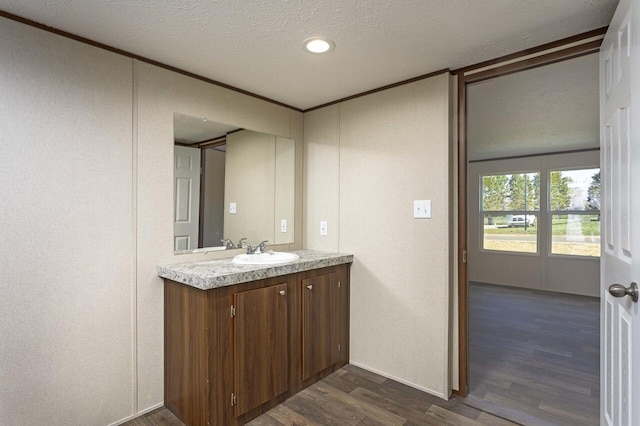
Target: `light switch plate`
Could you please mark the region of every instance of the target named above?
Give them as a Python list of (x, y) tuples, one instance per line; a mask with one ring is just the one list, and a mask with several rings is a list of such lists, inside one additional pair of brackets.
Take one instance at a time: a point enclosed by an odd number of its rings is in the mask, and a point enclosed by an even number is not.
[(328, 221), (320, 221), (320, 235), (326, 236), (327, 234), (328, 236), (327, 222)]
[(281, 233), (286, 233), (287, 231), (287, 221), (286, 219), (282, 219), (281, 221), (281, 225), (280, 229)]
[(237, 210), (236, 203), (232, 202), (229, 205), (229, 213), (232, 214), (236, 214), (237, 212)]
[(431, 200), (414, 200), (414, 218), (431, 218)]

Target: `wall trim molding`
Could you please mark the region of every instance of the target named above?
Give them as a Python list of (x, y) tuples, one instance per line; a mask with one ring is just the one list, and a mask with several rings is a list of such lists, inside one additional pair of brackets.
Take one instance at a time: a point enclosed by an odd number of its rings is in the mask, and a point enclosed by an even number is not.
[(312, 111), (344, 102), (350, 100), (386, 90), (418, 81), (436, 76), (445, 73), (451, 73), (450, 69), (446, 68), (437, 71), (407, 79), (363, 92), (352, 95), (316, 106), (302, 110), (303, 114)]
[(159, 403), (140, 411), (135, 413), (135, 414), (128, 416), (109, 425), (107, 426), (117, 426), (144, 415), (149, 413), (157, 409), (164, 407), (164, 401)]
[(468, 72), (476, 69), (488, 67), (515, 59), (549, 50), (572, 43), (578, 43), (587, 39), (601, 37), (597, 44), (598, 48), (608, 27), (604, 27), (559, 40), (483, 62), (453, 70), (446, 68), (393, 83), (304, 109), (296, 107), (228, 84), (215, 80), (151, 59), (117, 48), (62, 30), (4, 11), (0, 9), (0, 16), (5, 18), (99, 48), (134, 59), (208, 83), (252, 97), (280, 106), (299, 112), (305, 113), (361, 97), (446, 73), (463, 75)]
[(448, 396), (441, 393), (420, 385), (414, 383), (400, 378), (396, 376), (387, 373), (357, 362), (350, 359), (348, 363), (354, 366), (387, 378), (403, 384), (426, 393), (436, 396), (444, 400), (448, 400)]
[(0, 17), (8, 19), (89, 45), (118, 54), (174, 72), (233, 91), (265, 101), (280, 106), (299, 112), (304, 113), (360, 97), (432, 77), (447, 72), (451, 72), (448, 68), (415, 77), (345, 97), (306, 109), (302, 109), (222, 82), (215, 80), (148, 58), (117, 48), (62, 30), (4, 11), (0, 9)]
[(174, 72), (205, 82), (255, 98), (302, 113), (304, 111), (301, 109), (267, 97), (212, 79), (166, 64), (120, 49), (80, 36), (25, 18), (18, 16), (0, 9), (0, 17), (8, 19), (64, 37), (127, 57), (159, 67)]
[(131, 335), (132, 339), (132, 406), (133, 412), (137, 412), (139, 407), (139, 379), (138, 374), (139, 368), (138, 343), (139, 339), (138, 332), (138, 263), (139, 256), (138, 249), (138, 185), (139, 181), (138, 174), (138, 154), (139, 150), (138, 141), (138, 64), (134, 61), (132, 64), (132, 198), (131, 202), (132, 206), (132, 235), (133, 241), (131, 249), (132, 261), (131, 315), (132, 321)]
[(468, 163), (478, 163), (485, 162), (506, 160), (528, 158), (535, 157), (556, 155), (571, 154), (594, 151), (600, 151), (600, 147), (596, 147), (592, 148), (589, 148), (570, 150), (551, 152), (521, 155), (510, 156), (489, 158), (483, 159), (469, 160)]
[(489, 67), (516, 59), (520, 60), (527, 56), (532, 56), (543, 52), (561, 47), (566, 47), (571, 44), (578, 43), (583, 43), (587, 40), (593, 38), (603, 39), (609, 26), (603, 27), (558, 40), (527, 49), (475, 64), (452, 70), (452, 74), (465, 74), (470, 71)]

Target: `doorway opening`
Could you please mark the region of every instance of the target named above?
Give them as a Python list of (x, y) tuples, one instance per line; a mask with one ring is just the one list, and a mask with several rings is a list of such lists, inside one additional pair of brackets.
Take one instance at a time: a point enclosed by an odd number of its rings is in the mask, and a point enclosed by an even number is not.
[(458, 162), (458, 199), (459, 203), (458, 244), (459, 395), (466, 397), (466, 403), (521, 423), (599, 424), (599, 272), (600, 234), (599, 187), (598, 50), (605, 32), (604, 28), (458, 71), (459, 139)]

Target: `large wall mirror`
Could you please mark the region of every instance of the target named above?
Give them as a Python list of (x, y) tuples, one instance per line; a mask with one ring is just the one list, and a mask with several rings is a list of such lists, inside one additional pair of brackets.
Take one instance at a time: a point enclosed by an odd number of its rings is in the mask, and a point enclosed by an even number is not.
[(186, 253), (201, 250), (223, 250), (229, 246), (223, 240), (230, 240), (234, 246), (243, 238), (253, 245), (265, 240), (272, 244), (285, 244), (294, 242), (295, 143), (293, 139), (258, 132), (183, 114), (174, 113), (174, 249), (176, 253)]

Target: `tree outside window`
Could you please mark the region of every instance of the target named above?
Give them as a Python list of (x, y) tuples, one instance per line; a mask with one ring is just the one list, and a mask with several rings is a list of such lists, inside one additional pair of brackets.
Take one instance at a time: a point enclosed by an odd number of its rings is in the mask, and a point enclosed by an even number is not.
[(485, 175), (481, 177), (481, 181), (483, 229), (483, 249), (490, 250), (531, 253), (537, 253), (537, 245), (538, 237), (537, 230), (538, 214), (540, 206), (540, 172), (520, 173)]
[(550, 204), (551, 226), (551, 253), (557, 255), (600, 257), (600, 169), (580, 169), (578, 170), (559, 170), (550, 172)]

